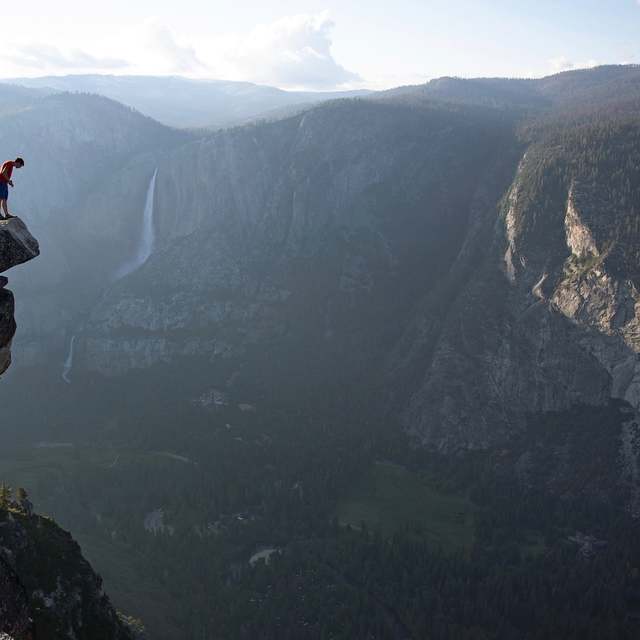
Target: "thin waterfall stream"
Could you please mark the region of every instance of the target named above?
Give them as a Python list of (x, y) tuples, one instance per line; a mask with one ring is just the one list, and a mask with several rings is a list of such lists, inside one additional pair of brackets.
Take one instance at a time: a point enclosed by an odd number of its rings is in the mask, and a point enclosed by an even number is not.
[[(156, 168), (150, 181), (147, 191), (141, 229), (140, 239), (135, 254), (124, 263), (116, 272), (113, 283), (132, 273), (144, 265), (152, 254), (155, 240), (154, 223), (154, 207), (155, 191), (158, 169)], [(76, 335), (73, 335), (70, 341), (68, 351), (63, 364), (62, 378), (67, 384), (71, 384), (71, 374), (73, 367), (74, 352)]]

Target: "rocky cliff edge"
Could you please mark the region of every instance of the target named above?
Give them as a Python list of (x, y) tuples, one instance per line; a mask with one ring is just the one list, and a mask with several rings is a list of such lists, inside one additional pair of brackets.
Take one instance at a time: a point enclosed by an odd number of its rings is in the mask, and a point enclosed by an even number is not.
[[(35, 258), (39, 255), (39, 246), (37, 240), (32, 236), (24, 223), (18, 217), (7, 221), (0, 219), (0, 274), (11, 268)], [(14, 301), (13, 294), (5, 288), (8, 282), (6, 277), (0, 275), (0, 376), (7, 370), (11, 362), (11, 342), (16, 330), (16, 324), (14, 318)]]

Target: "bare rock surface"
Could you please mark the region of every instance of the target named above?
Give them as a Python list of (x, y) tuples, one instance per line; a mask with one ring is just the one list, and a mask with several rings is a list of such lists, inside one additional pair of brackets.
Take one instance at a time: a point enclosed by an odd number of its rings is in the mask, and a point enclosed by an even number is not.
[(39, 255), (39, 245), (36, 239), (32, 236), (24, 222), (18, 218), (14, 218), (9, 220), (0, 220), (0, 273), (34, 258)]
[[(0, 272), (4, 272), (10, 268), (28, 261), (39, 255), (39, 246), (37, 240), (31, 235), (26, 226), (19, 218), (14, 218), (7, 221), (0, 220)], [(6, 371), (11, 363), (11, 343), (16, 330), (16, 325), (14, 317), (14, 301), (13, 294), (5, 288), (8, 281), (6, 277), (0, 275), (0, 376)]]

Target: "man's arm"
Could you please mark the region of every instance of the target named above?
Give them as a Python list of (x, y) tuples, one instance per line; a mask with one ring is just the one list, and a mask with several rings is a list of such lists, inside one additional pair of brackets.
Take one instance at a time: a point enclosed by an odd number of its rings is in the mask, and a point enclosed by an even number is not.
[(10, 166), (4, 165), (3, 164), (2, 171), (0, 172), (0, 176), (12, 187), (14, 186), (13, 182), (10, 177)]

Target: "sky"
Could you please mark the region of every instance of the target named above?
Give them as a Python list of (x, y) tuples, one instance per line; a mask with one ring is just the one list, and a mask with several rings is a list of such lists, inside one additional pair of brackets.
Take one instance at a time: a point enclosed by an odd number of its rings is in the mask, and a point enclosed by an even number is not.
[(467, 77), (490, 76), (529, 77), (602, 64), (640, 63), (640, 0), (273, 0), (175, 0), (171, 3), (154, 0), (55, 0), (32, 0), (3, 4), (0, 78), (78, 73), (154, 74), (251, 81), (285, 88), (319, 90), (365, 88), (378, 89), (422, 82), (445, 75)]

